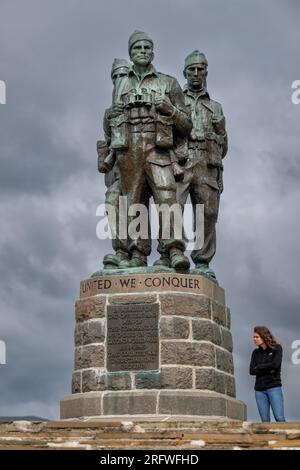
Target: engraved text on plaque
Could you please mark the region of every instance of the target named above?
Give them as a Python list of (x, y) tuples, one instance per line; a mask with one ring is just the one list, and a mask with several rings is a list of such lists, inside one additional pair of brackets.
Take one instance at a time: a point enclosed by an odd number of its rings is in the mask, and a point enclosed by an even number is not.
[(107, 307), (107, 371), (120, 371), (155, 370), (159, 368), (158, 357), (159, 346), (158, 337), (158, 325), (159, 309), (158, 304), (134, 304), (112, 305)]

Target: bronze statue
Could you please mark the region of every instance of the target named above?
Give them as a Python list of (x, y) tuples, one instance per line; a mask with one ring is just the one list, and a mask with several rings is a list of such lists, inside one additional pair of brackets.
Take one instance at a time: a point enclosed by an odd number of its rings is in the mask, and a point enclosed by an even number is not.
[[(160, 205), (165, 204), (169, 209), (176, 203), (183, 211), (189, 194), (195, 211), (198, 204), (204, 204), (204, 245), (200, 248), (195, 248), (192, 253), (192, 259), (195, 264), (195, 271), (216, 281), (215, 272), (208, 266), (216, 251), (216, 233), (215, 226), (217, 221), (220, 195), (223, 189), (223, 167), (222, 160), (227, 152), (227, 136), (222, 106), (210, 98), (206, 88), (207, 68), (208, 64), (205, 55), (196, 49), (185, 58), (184, 73), (187, 83), (183, 92), (175, 78), (156, 71), (152, 64), (154, 56), (152, 39), (144, 32), (136, 31), (129, 37), (128, 50), (133, 66), (123, 59), (115, 59), (111, 74), (114, 85), (112, 105), (105, 113), (104, 120), (105, 141), (98, 141), (98, 170), (106, 173), (105, 178), (107, 189), (105, 203), (114, 206), (118, 215), (120, 195), (127, 198), (129, 207), (135, 204), (143, 204), (148, 210), (150, 197), (153, 196), (155, 204)], [(105, 268), (115, 269), (124, 269), (147, 266), (147, 258), (151, 251), (151, 240), (150, 225), (148, 225), (148, 238), (134, 237), (127, 233), (127, 238), (123, 239), (118, 235), (119, 227), (114, 228), (116, 237), (113, 241), (114, 254), (105, 255), (103, 262)], [(162, 256), (153, 264), (158, 268), (172, 268), (179, 271), (187, 271), (189, 267), (189, 259), (184, 255), (185, 245), (184, 235), (180, 237), (175, 236), (174, 221), (170, 213), (168, 222), (171, 228), (171, 234), (167, 239), (162, 237), (164, 221), (160, 217), (159, 243), (158, 250)], [(133, 215), (127, 215), (129, 225)], [(196, 231), (201, 229), (196, 226)]]
[[(119, 198), (121, 194), (120, 175), (117, 167), (115, 164), (115, 159), (113, 153), (109, 151), (111, 140), (111, 132), (109, 124), (109, 120), (112, 116), (112, 111), (110, 107), (105, 111), (103, 123), (105, 138), (106, 139), (97, 141), (98, 165), (98, 171), (105, 174), (105, 184), (107, 188), (105, 196), (105, 204), (114, 207), (117, 221), (119, 214)], [(112, 246), (115, 252), (114, 254), (106, 254), (103, 259), (104, 268), (111, 269), (117, 268), (121, 260), (129, 259), (129, 255), (127, 245), (127, 239), (120, 239), (118, 227), (114, 223), (109, 220), (111, 231), (113, 236), (112, 241)], [(127, 75), (130, 65), (125, 59), (114, 59), (111, 71), (111, 77), (114, 87), (112, 98), (114, 103), (115, 88), (119, 79), (123, 76)]]
[[(182, 182), (178, 183), (177, 196), (183, 208), (190, 193), (191, 200), (194, 211), (197, 204), (204, 204), (204, 243), (201, 249), (194, 249), (191, 256), (195, 264), (195, 270), (214, 280), (216, 279), (215, 272), (208, 266), (216, 251), (216, 233), (215, 226), (217, 221), (220, 195), (223, 190), (223, 167), (222, 160), (227, 152), (227, 136), (222, 106), (217, 102), (211, 99), (207, 91), (206, 82), (208, 62), (204, 54), (196, 50), (185, 58), (184, 75), (187, 80), (187, 84), (184, 89), (185, 103), (191, 117), (193, 126), (188, 143), (188, 158), (184, 168), (184, 178)], [(161, 244), (159, 248), (162, 257), (153, 264), (160, 266), (170, 266), (168, 254)]]
[[(177, 185), (175, 178), (182, 170), (178, 168), (176, 153), (176, 143), (188, 135), (192, 126), (184, 104), (184, 96), (176, 78), (157, 72), (151, 63), (154, 57), (152, 39), (144, 32), (136, 31), (130, 36), (128, 47), (130, 57), (133, 63), (126, 76), (120, 78), (114, 94), (114, 102), (111, 108), (112, 117), (106, 116), (109, 121), (105, 124), (110, 127), (111, 135), (110, 149), (115, 151), (117, 167), (120, 175), (121, 191), (122, 195), (128, 198), (128, 208), (134, 204), (143, 204), (148, 207), (150, 197), (153, 196), (155, 204), (160, 205), (164, 204), (170, 207), (177, 202), (176, 189)], [(139, 238), (135, 239), (128, 237), (128, 250), (130, 254), (130, 259), (120, 261), (119, 268), (147, 266), (147, 257), (150, 253), (151, 247)], [(172, 236), (168, 239), (161, 240), (169, 255), (171, 267), (177, 270), (187, 270), (189, 266), (189, 259), (184, 255), (185, 243), (182, 237), (178, 239)], [(174, 233), (173, 220), (170, 216), (171, 235)], [(161, 221), (159, 238), (164, 231), (162, 226), (165, 222)], [(133, 217), (128, 216), (129, 224)]]
[(206, 85), (207, 69), (208, 64), (205, 55), (196, 50), (186, 57), (184, 71), (184, 75), (187, 80), (187, 85), (184, 90), (185, 98), (185, 103), (189, 110), (193, 123), (193, 128), (189, 138), (189, 144), (188, 161), (185, 167), (184, 182), (179, 185), (179, 199), (181, 204), (185, 204), (189, 192), (190, 193), (192, 204), (204, 204), (204, 244), (201, 249), (193, 251), (191, 256), (197, 271), (215, 279), (215, 272), (208, 266), (216, 251), (216, 232), (215, 227), (218, 217), (219, 199), (223, 189), (223, 167), (222, 160), (227, 154), (227, 135), (225, 125), (225, 120), (221, 104), (211, 99), (207, 91)]

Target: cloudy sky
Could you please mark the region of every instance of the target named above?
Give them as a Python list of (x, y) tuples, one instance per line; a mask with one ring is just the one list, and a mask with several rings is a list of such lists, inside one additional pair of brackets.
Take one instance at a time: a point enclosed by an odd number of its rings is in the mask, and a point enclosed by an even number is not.
[(222, 197), (218, 227), (218, 249), (213, 265), (220, 283), (226, 290), (227, 303), (231, 309), (238, 398), (248, 405), (248, 419), (258, 420), (253, 390), (253, 378), (248, 375), (249, 358), (253, 347), (251, 337), (254, 324), (267, 324), (284, 346), (283, 373), (287, 420), (300, 420), (299, 394), (300, 366), (292, 363), (292, 342), (300, 338), (300, 246), (299, 242), (300, 172), (300, 105), (291, 104), (292, 82), (299, 79), (300, 5), (298, 0), (226, 0), (9, 0), (0, 0), (0, 79), (7, 83), (7, 105), (0, 105), (0, 273), (0, 338), (7, 344), (7, 365), (0, 365), (0, 415), (38, 415), (54, 419), (59, 418), (59, 400), (69, 392), (73, 363), (74, 302), (79, 296), (79, 283), (99, 267), (103, 254), (109, 251), (109, 244), (96, 239), (96, 206), (104, 200), (104, 179), (97, 173), (95, 142), (101, 135), (101, 122), (104, 109), (109, 105), (111, 96), (110, 67), (114, 57), (127, 57), (127, 39), (134, 29), (146, 30), (155, 40), (155, 65), (158, 70), (176, 76), (183, 85), (182, 69), (185, 56), (196, 48), (205, 52), (209, 62), (208, 87), (212, 97), (221, 102), (226, 115), (229, 137), (229, 152), (225, 162), (225, 189)]

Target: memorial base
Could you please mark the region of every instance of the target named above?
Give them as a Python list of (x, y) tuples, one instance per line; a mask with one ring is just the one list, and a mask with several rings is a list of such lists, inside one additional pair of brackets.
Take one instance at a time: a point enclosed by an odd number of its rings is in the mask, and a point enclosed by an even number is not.
[(75, 362), (72, 384), (72, 394), (61, 401), (61, 419), (94, 416), (191, 416), (246, 420), (246, 406), (235, 398), (235, 385), (232, 352), (232, 337), (230, 331), (230, 311), (225, 305), (224, 290), (215, 283), (202, 276), (191, 274), (165, 273), (147, 273), (149, 274), (104, 276), (89, 279), (81, 282), (80, 299), (76, 303)]
[(61, 402), (61, 419), (104, 416), (110, 417), (115, 416), (131, 416), (140, 417), (149, 415), (150, 416), (165, 417), (171, 415), (180, 417), (185, 416), (193, 418), (199, 418), (203, 417), (245, 420), (245, 405), (241, 402), (235, 399), (213, 392), (182, 390), (166, 390), (156, 391), (152, 390), (150, 391), (130, 391), (108, 392), (90, 392), (77, 394), (64, 398)]

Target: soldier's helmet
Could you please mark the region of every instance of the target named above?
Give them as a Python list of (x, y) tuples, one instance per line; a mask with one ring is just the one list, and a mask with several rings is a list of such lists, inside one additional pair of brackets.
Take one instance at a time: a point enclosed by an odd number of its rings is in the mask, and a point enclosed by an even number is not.
[(126, 75), (127, 75), (130, 67), (130, 65), (128, 61), (124, 59), (116, 58), (115, 58), (112, 65), (111, 74), (111, 78), (113, 79), (117, 77), (115, 76)]
[(185, 71), (186, 69), (186, 68), (192, 65), (199, 64), (204, 64), (206, 67), (208, 64), (205, 54), (201, 52), (198, 50), (194, 50), (193, 52), (188, 55), (185, 59), (184, 68)]
[(128, 43), (128, 48), (129, 54), (132, 47), (137, 41), (145, 40), (150, 42), (152, 45), (153, 48), (153, 41), (150, 36), (146, 33), (141, 31), (136, 30), (130, 35)]

